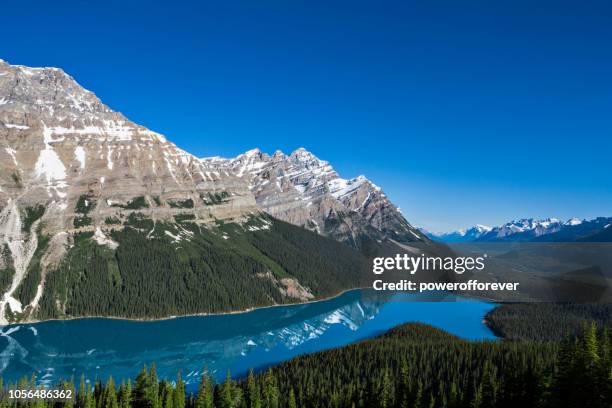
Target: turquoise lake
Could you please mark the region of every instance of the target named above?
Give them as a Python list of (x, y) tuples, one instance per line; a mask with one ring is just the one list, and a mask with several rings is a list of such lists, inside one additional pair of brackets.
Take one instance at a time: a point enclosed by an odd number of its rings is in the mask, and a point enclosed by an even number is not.
[(36, 373), (39, 383), (54, 384), (59, 380), (74, 377), (76, 381), (83, 373), (90, 382), (96, 379), (106, 380), (111, 374), (115, 379), (134, 378), (144, 364), (155, 363), (160, 378), (175, 379), (179, 369), (190, 390), (195, 387), (204, 368), (208, 368), (219, 379), (225, 378), (229, 369), (234, 377), (244, 376), (249, 368), (260, 369), (296, 356), (341, 346), (378, 335), (393, 327), (406, 322), (420, 322), (429, 324), (466, 339), (474, 340), (495, 339), (494, 335), (483, 322), (483, 318), (496, 304), (444, 294), (421, 295), (381, 292), (360, 289), (347, 292), (333, 299), (308, 304), (272, 307), (237, 314), (185, 317), (147, 322), (113, 319), (92, 318), (6, 326), (0, 329), (0, 375), (7, 382)]

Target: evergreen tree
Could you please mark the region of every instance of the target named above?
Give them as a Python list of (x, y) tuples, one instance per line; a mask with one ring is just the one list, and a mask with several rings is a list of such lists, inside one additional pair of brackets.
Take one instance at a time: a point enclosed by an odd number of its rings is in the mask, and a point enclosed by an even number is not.
[(121, 408), (131, 408), (130, 393), (129, 386), (125, 383), (122, 382), (119, 389), (119, 394), (118, 398), (119, 406)]
[(247, 378), (246, 391), (246, 399), (248, 408), (262, 408), (262, 405), (259, 388), (256, 383), (254, 375), (253, 370), (250, 370)]
[(185, 408), (185, 384), (182, 380), (180, 370), (177, 376), (177, 382), (174, 389), (173, 408)]
[(293, 388), (291, 388), (289, 394), (288, 404), (288, 408), (297, 408), (297, 404), (295, 396), (295, 392), (294, 392)]
[(131, 398), (132, 402), (132, 406), (136, 408), (156, 408), (155, 405), (156, 398), (154, 399), (152, 395), (152, 386), (150, 382), (151, 378), (148, 374), (146, 364), (136, 378)]
[(227, 374), (226, 381), (221, 385), (220, 394), (220, 400), (219, 402), (220, 408), (233, 408), (233, 401), (232, 382), (231, 375), (229, 370)]
[(497, 393), (495, 376), (494, 369), (490, 361), (485, 361), (483, 371), (480, 389), (481, 397), (480, 395), (481, 401), (479, 406), (483, 408), (494, 408), (496, 405), (496, 399)]
[(453, 381), (451, 384), (448, 402), (448, 408), (458, 408), (459, 404), (459, 394), (457, 386), (457, 384)]
[(483, 402), (483, 388), (481, 383), (479, 386), (477, 386), (473, 396), (471, 404), (471, 408), (482, 408)]
[(115, 388), (115, 384), (112, 376), (110, 376), (105, 388), (104, 393), (103, 392), (104, 398), (103, 396), (104, 401), (102, 405), (103, 408), (119, 408), (117, 396)]
[(202, 374), (201, 380), (198, 389), (198, 393), (196, 401), (196, 408), (213, 408), (213, 400), (214, 396), (213, 389), (213, 380), (211, 375), (210, 379), (206, 368)]
[(80, 408), (84, 408), (86, 404), (86, 381), (84, 375), (82, 374), (80, 378), (79, 390), (77, 396), (77, 407)]
[(263, 406), (267, 408), (279, 408), (279, 393), (277, 385), (277, 381), (275, 375), (270, 368), (266, 373), (264, 377), (263, 396)]
[(174, 408), (174, 389), (171, 384), (167, 381), (163, 381), (160, 383), (159, 390), (160, 394), (159, 398), (163, 408)]
[(381, 408), (387, 408), (391, 407), (393, 402), (392, 397), (393, 393), (392, 384), (388, 367), (384, 371), (379, 398), (379, 404)]
[(420, 379), (417, 386), (417, 390), (414, 402), (414, 408), (424, 408), (423, 397), (423, 385)]
[(93, 391), (91, 386), (87, 386), (87, 389), (85, 399), (85, 408), (96, 408), (96, 400), (95, 400)]
[(401, 364), (400, 374), (398, 389), (398, 400), (400, 408), (410, 408), (410, 374), (408, 362), (404, 357)]

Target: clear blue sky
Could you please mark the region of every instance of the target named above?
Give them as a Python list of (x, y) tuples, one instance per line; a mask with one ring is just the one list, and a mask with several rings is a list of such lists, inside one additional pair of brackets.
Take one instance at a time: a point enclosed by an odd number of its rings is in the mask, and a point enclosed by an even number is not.
[(345, 178), (364, 174), (383, 187), (411, 223), (442, 231), (478, 223), (497, 224), (518, 217), (612, 216), (612, 6), (610, 2), (466, 1), (204, 1), (159, 3), (152, 1), (22, 1), (3, 3), (0, 27), (0, 57), (14, 64), (61, 67), (112, 107), (135, 121), (164, 134), (181, 147), (199, 156), (219, 155), (232, 156), (254, 147), (270, 152), (279, 149), (287, 152), (301, 146), (330, 161)]

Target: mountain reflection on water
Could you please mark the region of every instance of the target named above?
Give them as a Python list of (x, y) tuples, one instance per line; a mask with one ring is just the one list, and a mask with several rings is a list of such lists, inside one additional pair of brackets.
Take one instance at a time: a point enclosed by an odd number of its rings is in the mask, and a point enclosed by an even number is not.
[(111, 375), (116, 379), (134, 378), (143, 365), (155, 363), (160, 378), (175, 379), (179, 369), (189, 388), (194, 388), (206, 366), (220, 380), (225, 377), (229, 369), (234, 377), (244, 376), (250, 368), (261, 369), (299, 355), (341, 346), (377, 335), (399, 324), (416, 321), (430, 324), (467, 339), (491, 339), (496, 338), (483, 323), (483, 316), (496, 305), (442, 293), (426, 296), (358, 289), (329, 300), (307, 304), (265, 308), (245, 313), (209, 316), (195, 316), (148, 322), (94, 318), (4, 326), (0, 335), (0, 375), (8, 382), (35, 373), (38, 381), (44, 384), (54, 384), (60, 379), (79, 378), (83, 373), (89, 382), (98, 379), (105, 380)]

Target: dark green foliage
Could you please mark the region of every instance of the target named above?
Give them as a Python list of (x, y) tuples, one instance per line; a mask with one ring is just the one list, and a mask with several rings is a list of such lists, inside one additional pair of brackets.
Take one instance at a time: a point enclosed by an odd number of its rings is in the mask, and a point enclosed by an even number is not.
[(38, 237), (38, 245), (30, 262), (25, 276), (16, 292), (16, 297), (24, 306), (30, 303), (30, 302), (34, 297), (41, 279), (41, 272), (42, 268), (41, 263), (41, 258), (45, 252), (49, 243), (50, 237), (45, 235), (39, 234)]
[(5, 268), (0, 270), (0, 290), (5, 291), (10, 285), (12, 281), (15, 272), (12, 266), (12, 260), (10, 250), (7, 244), (3, 244), (0, 248), (0, 259)]
[[(368, 265), (364, 257), (355, 255), (355, 250), (332, 239), (323, 237), (315, 233), (281, 221), (269, 219), (269, 230), (263, 229), (255, 230), (251, 235), (251, 243), (261, 252), (283, 266), (288, 274), (298, 279), (301, 284), (309, 288), (314, 292), (323, 296), (327, 296), (337, 292), (339, 288), (353, 288), (367, 272)], [(325, 273), (313, 273), (313, 271), (325, 271)], [(296, 252), (303, 255), (295, 256)]]
[(134, 210), (149, 208), (149, 204), (147, 202), (145, 197), (143, 196), (138, 196), (129, 201), (128, 202), (128, 203), (124, 205), (118, 204), (113, 204), (110, 206), (114, 207), (117, 207), (125, 209)]
[(83, 194), (78, 198), (75, 208), (75, 212), (76, 214), (73, 223), (74, 227), (77, 228), (92, 225), (93, 221), (88, 215), (95, 207), (96, 203), (94, 199), (92, 194)]
[(582, 331), (585, 323), (593, 321), (600, 327), (612, 326), (612, 304), (572, 304), (536, 303), (528, 304), (516, 303), (502, 305), (489, 312), (486, 317), (487, 324), (498, 336), (514, 340), (526, 339), (533, 340), (561, 340), (570, 335), (576, 335)]
[(356, 286), (359, 269), (364, 263), (360, 253), (341, 244), (297, 227), (272, 219), (254, 219), (244, 226), (236, 224), (224, 224), (218, 228), (206, 229), (189, 222), (178, 224), (155, 222), (138, 213), (132, 213), (126, 220), (124, 229), (105, 233), (120, 245), (116, 250), (101, 246), (83, 234), (75, 236), (75, 243), (58, 269), (49, 273), (37, 317), (46, 318), (74, 316), (163, 317), (174, 315), (230, 311), (296, 301), (281, 294), (279, 278), (294, 277), (317, 297), (329, 296), (342, 290)]
[(138, 210), (136, 209), (148, 208), (149, 206), (144, 196), (139, 196), (128, 202), (126, 206), (122, 207), (127, 209)]
[(260, 392), (260, 387), (257, 383), (254, 375), (253, 370), (250, 370), (246, 381), (245, 392), (245, 400), (246, 404), (250, 407), (254, 407), (261, 408), (262, 402)]
[(80, 245), (86, 242), (90, 241), (94, 234), (94, 232), (90, 231), (86, 231), (88, 232), (80, 232), (76, 234), (73, 237), (75, 246), (76, 245)]
[(77, 201), (75, 208), (75, 212), (81, 214), (86, 215), (95, 208), (96, 203), (94, 199), (92, 194), (87, 194), (85, 195), (81, 195)]
[[(281, 406), (290, 406), (292, 391), (297, 396), (297, 406), (380, 407), (500, 407), (609, 407), (612, 400), (611, 358), (610, 337), (607, 331), (596, 332), (595, 325), (587, 327), (578, 338), (567, 342), (558, 359), (559, 344), (555, 342), (505, 341), (467, 342), (428, 326), (420, 324), (406, 324), (377, 338), (341, 348), (296, 358), (272, 368), (272, 372), (278, 383)], [(259, 375), (258, 380), (265, 383), (265, 375)]]
[(193, 200), (189, 198), (190, 199), (180, 200), (168, 200), (167, 202), (171, 208), (194, 208), (194, 204)]
[(201, 198), (205, 205), (216, 205), (225, 203), (229, 201), (230, 194), (226, 191), (217, 192), (213, 193), (209, 192), (206, 194), (200, 194), (200, 198)]
[(22, 231), (30, 231), (31, 225), (43, 216), (45, 211), (45, 207), (41, 205), (38, 205), (33, 207), (25, 207), (25, 214), (22, 226)]
[(90, 217), (86, 216), (75, 216), (74, 221), (73, 219), (73, 224), (75, 228), (80, 228), (80, 227), (92, 225), (93, 220)]
[(195, 215), (193, 214), (178, 214), (174, 216), (175, 221), (179, 223), (191, 221), (195, 220)]
[(21, 188), (22, 186), (21, 179), (19, 173), (14, 172), (14, 173), (11, 174), (11, 178), (12, 178), (15, 184), (18, 188)]
[[(493, 341), (487, 342), (468, 342), (428, 326), (420, 324), (410, 324), (396, 328), (380, 337), (338, 349), (296, 358), (273, 368), (279, 383), (283, 406), (289, 402), (284, 399), (295, 386), (296, 394), (313, 406), (324, 406), (326, 401), (337, 400), (339, 406), (389, 407), (402, 406), (429, 406), (434, 395), (437, 401), (455, 399), (461, 407), (469, 407), (478, 392), (498, 395), (489, 399), (495, 403), (496, 398), (503, 399), (511, 406), (534, 406), (541, 396), (539, 391), (526, 396), (521, 390), (537, 388), (540, 379), (530, 377), (535, 365), (541, 371), (552, 370), (557, 345), (551, 344), (535, 344)], [(298, 406), (305, 405), (298, 400)]]
[[(214, 381), (212, 375), (207, 372), (209, 371), (205, 370), (204, 371), (198, 388), (197, 397), (195, 401), (195, 408), (214, 408)], [(252, 372), (250, 374), (254, 385), (254, 380)]]
[(153, 199), (155, 203), (158, 207), (161, 206), (161, 201), (159, 196), (153, 196), (152, 199)]
[(131, 213), (123, 225), (133, 227), (142, 231), (149, 231), (154, 228), (155, 224), (152, 220), (146, 217), (140, 213)]
[(584, 326), (582, 335), (576, 338), (569, 339), (564, 342), (559, 353), (558, 366), (553, 378), (546, 407), (563, 408), (581, 407), (598, 408), (609, 408), (612, 404), (612, 353), (610, 333), (607, 328), (598, 332), (595, 323), (591, 323)]
[(104, 222), (105, 222), (106, 225), (119, 225), (121, 224), (121, 220), (116, 217), (106, 217)]

